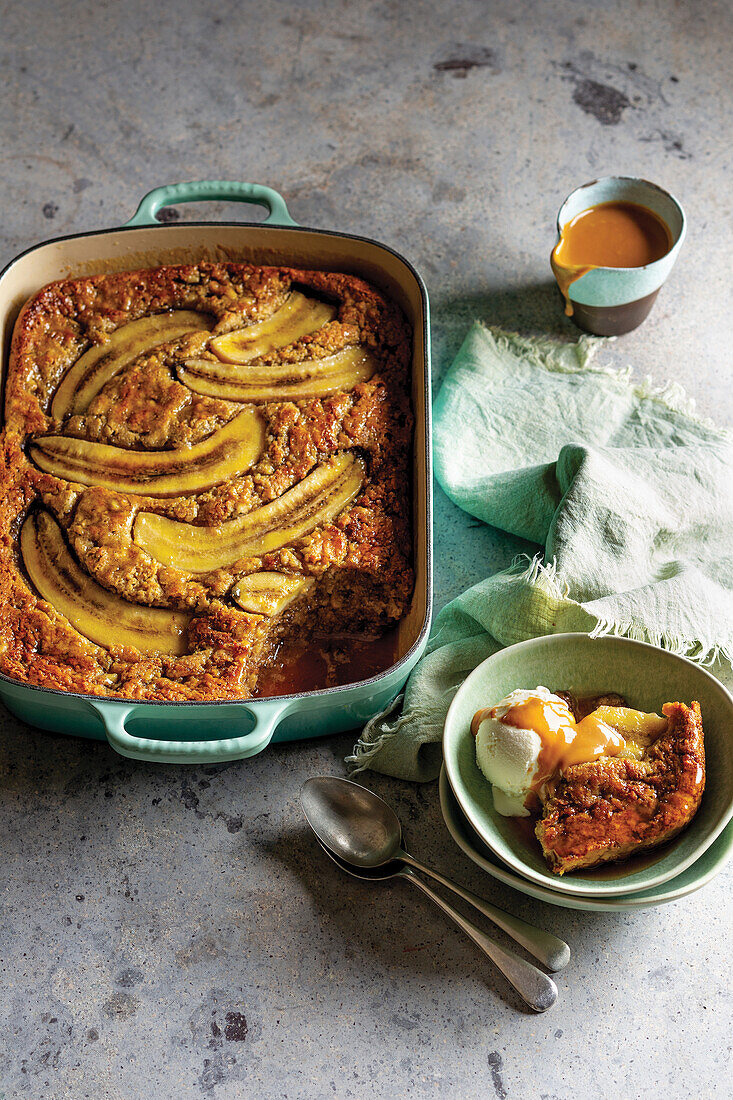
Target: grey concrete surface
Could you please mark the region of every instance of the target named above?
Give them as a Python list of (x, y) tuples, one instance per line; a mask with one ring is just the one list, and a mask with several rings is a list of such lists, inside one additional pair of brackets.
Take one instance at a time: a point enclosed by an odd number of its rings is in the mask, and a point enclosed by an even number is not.
[[(560, 1001), (546, 1016), (530, 1016), (468, 943), (404, 885), (372, 889), (339, 877), (305, 835), (296, 800), (301, 781), (317, 772), (340, 772), (352, 735), (273, 749), (253, 761), (195, 769), (141, 765), (118, 758), (102, 744), (41, 734), (4, 715), (0, 740), (2, 892), (0, 1096), (37, 1100), (165, 1098), (444, 1098), (448, 1100), (543, 1100), (731, 1096), (731, 871), (683, 902), (632, 915), (588, 915), (543, 905), (489, 882), (454, 848), (441, 822), (436, 789), (369, 779), (401, 812), (412, 849), (478, 891), (570, 940), (575, 958), (559, 979)], [(647, 176), (676, 192), (687, 209), (690, 229), (682, 257), (646, 325), (602, 351), (607, 361), (682, 384), (707, 416), (731, 420), (730, 7), (726, 3), (527, 0), (378, 2), (105, 3), (30, 0), (2, 6), (0, 51), (2, 207), (0, 261), (46, 237), (120, 224), (149, 187), (185, 178), (253, 179), (281, 189), (300, 223), (372, 235), (406, 253), (423, 270), (433, 301), (436, 380), (475, 316), (525, 330), (573, 333), (560, 312), (547, 265), (557, 207), (574, 185), (609, 171)], [(437, 605), (505, 559), (490, 529), (478, 527), (438, 497)], [(219, 207), (177, 211), (181, 217), (232, 215)]]

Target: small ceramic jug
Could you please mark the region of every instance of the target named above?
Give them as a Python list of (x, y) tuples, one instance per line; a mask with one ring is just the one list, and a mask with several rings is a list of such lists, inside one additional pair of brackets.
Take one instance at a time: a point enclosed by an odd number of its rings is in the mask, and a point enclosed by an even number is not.
[(633, 330), (647, 317), (658, 293), (673, 267), (686, 233), (686, 221), (683, 209), (673, 196), (655, 184), (633, 177), (609, 176), (585, 184), (571, 193), (560, 208), (557, 223), (559, 241), (562, 229), (580, 213), (590, 207), (609, 202), (629, 202), (645, 207), (663, 219), (671, 234), (670, 250), (659, 259), (645, 266), (624, 268), (594, 267), (570, 283), (567, 289), (572, 318), (581, 329), (597, 335), (619, 335)]

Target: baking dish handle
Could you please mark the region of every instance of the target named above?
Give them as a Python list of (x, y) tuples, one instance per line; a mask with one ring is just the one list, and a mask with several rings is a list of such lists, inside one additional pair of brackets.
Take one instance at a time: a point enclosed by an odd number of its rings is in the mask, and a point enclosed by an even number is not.
[(214, 181), (204, 180), (171, 184), (155, 188), (143, 197), (134, 215), (125, 226), (146, 226), (158, 224), (156, 214), (165, 206), (190, 202), (209, 201), (232, 201), (264, 206), (269, 212), (262, 224), (285, 226), (298, 226), (291, 217), (284, 199), (277, 191), (263, 185), (234, 181)]
[(88, 701), (102, 721), (109, 744), (119, 754), (134, 759), (158, 763), (188, 763), (195, 764), (212, 763), (245, 758), (256, 755), (268, 746), (280, 722), (292, 707), (292, 701), (270, 700), (256, 700), (250, 707), (247, 703), (217, 704), (222, 724), (231, 727), (242, 712), (248, 717), (248, 724), (255, 723), (245, 734), (217, 739), (203, 739), (188, 741), (167, 740), (135, 735), (127, 731), (126, 724), (133, 715), (147, 709), (147, 704), (130, 704), (108, 700)]

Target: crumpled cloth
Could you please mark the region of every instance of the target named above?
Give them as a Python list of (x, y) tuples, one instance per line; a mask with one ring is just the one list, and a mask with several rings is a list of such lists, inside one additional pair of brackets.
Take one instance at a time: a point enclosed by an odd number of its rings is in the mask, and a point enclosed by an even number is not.
[(733, 436), (696, 417), (678, 385), (655, 390), (649, 383), (634, 384), (631, 373), (593, 366), (592, 355), (600, 341), (584, 336), (574, 345), (521, 336), (474, 324), (446, 376), (434, 407), (435, 472), (440, 485), (454, 503), (483, 522), (542, 546), (534, 560), (527, 558), (471, 587), (446, 606), (437, 617), (425, 654), (412, 672), (403, 696), (368, 723), (346, 764), (351, 773), (367, 768), (409, 780), (430, 781), (439, 775), (444, 717), (458, 685), (475, 666), (497, 649), (534, 636), (569, 631), (623, 635), (655, 644), (708, 664), (726, 681), (733, 658)]

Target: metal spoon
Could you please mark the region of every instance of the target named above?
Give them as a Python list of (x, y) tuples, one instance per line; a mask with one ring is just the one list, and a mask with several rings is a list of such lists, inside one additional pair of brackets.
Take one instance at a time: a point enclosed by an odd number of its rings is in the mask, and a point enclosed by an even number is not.
[(566, 966), (570, 958), (570, 947), (561, 939), (499, 909), (415, 859), (402, 848), (402, 830), (399, 820), (392, 809), (376, 794), (360, 785), (339, 777), (324, 776), (307, 779), (301, 790), (301, 804), (310, 826), (327, 849), (349, 865), (363, 869), (382, 867), (391, 861), (398, 860), (422, 872), (452, 891), (483, 914), (553, 972)]
[(351, 876), (368, 881), (383, 881), (395, 878), (407, 879), (428, 897), (468, 935), (474, 942), (492, 961), (528, 1006), (538, 1013), (546, 1011), (555, 1003), (558, 993), (555, 983), (545, 974), (533, 965), (512, 952), (504, 949), (463, 916), (400, 860), (394, 860), (376, 868), (358, 869), (340, 858), (318, 838), (320, 846), (339, 868)]

